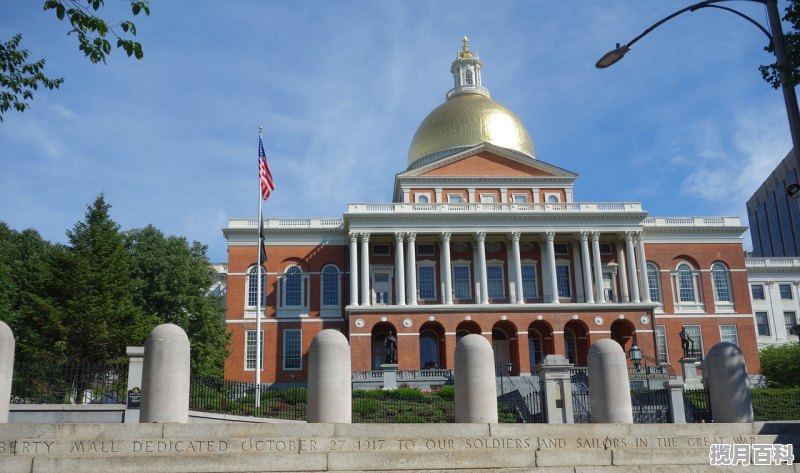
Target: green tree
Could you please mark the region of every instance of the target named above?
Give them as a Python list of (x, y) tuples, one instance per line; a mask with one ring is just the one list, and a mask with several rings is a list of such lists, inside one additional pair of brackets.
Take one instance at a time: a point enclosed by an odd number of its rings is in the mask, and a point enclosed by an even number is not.
[(226, 346), (230, 337), (225, 330), (224, 317), (225, 307), (220, 297), (208, 293), (214, 279), (206, 253), (207, 247), (195, 241), (190, 244), (185, 238), (165, 235), (153, 226), (148, 226), (142, 229), (128, 231), (125, 235), (126, 246), (131, 257), (132, 276), (135, 282), (134, 301), (144, 313), (150, 314), (160, 323), (174, 323), (186, 331), (191, 343), (191, 364), (193, 373), (205, 375), (222, 375), (223, 364), (227, 354)]
[[(789, 0), (785, 10), (786, 13), (782, 20), (792, 26), (790, 29), (785, 29), (783, 36), (785, 45), (788, 77), (791, 87), (800, 83), (800, 0)], [(776, 89), (780, 88), (780, 70), (775, 62), (768, 65), (763, 65), (759, 67), (762, 76), (772, 87)], [(771, 44), (764, 49), (774, 54), (774, 50)]]
[(795, 342), (781, 345), (771, 345), (764, 348), (760, 351), (761, 371), (766, 379), (767, 385), (771, 388), (786, 388), (800, 386), (800, 343)]
[(72, 230), (67, 231), (69, 243), (62, 257), (56, 259), (54, 271), (59, 282), (56, 294), (63, 312), (64, 337), (56, 343), (55, 349), (72, 361), (94, 363), (108, 362), (124, 356), (126, 345), (141, 345), (154, 324), (154, 318), (143, 313), (133, 300), (135, 284), (130, 272), (130, 260), (119, 225), (110, 218), (109, 212), (110, 206), (102, 194), (87, 209), (85, 219), (75, 224)]
[[(44, 11), (53, 10), (58, 20), (68, 20), (71, 27), (68, 34), (74, 34), (77, 39), (79, 48), (92, 63), (105, 62), (112, 49), (109, 37), (116, 37), (116, 47), (125, 51), (127, 55), (142, 60), (143, 52), (141, 44), (133, 39), (136, 35), (136, 25), (128, 19), (114, 23), (110, 23), (95, 14), (104, 5), (104, 0), (45, 0)], [(25, 49), (18, 49), (23, 35), (16, 34), (7, 42), (0, 42), (0, 121), (3, 121), (3, 114), (10, 109), (22, 112), (30, 107), (29, 101), (33, 99), (33, 93), (40, 85), (50, 89), (58, 88), (64, 78), (51, 79), (44, 75), (45, 59), (28, 63), (29, 50)], [(142, 13), (149, 15), (149, 0), (128, 0), (133, 17)]]

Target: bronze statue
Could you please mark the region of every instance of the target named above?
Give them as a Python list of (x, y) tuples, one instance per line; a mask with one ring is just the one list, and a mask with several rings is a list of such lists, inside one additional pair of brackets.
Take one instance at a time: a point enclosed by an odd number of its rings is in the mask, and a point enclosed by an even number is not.
[(397, 364), (397, 340), (390, 330), (384, 341), (384, 344), (386, 349), (385, 364)]
[(681, 340), (681, 344), (683, 351), (683, 357), (686, 358), (690, 356), (694, 351), (694, 344), (693, 339), (689, 338), (685, 330), (685, 326), (682, 326), (681, 330), (679, 334)]

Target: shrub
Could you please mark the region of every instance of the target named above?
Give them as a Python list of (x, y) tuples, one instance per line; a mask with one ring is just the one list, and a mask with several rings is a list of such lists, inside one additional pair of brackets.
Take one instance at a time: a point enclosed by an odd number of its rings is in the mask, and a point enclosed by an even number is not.
[(766, 377), (767, 386), (771, 388), (783, 388), (796, 387), (800, 386), (800, 343), (795, 342), (782, 345), (772, 345), (762, 349), (760, 353), (762, 374)]

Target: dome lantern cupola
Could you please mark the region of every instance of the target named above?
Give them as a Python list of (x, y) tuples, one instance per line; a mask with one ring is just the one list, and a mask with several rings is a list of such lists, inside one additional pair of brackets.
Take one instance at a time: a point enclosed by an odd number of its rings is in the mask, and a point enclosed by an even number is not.
[(457, 53), (457, 57), (451, 66), (451, 72), (454, 78), (454, 88), (449, 91), (446, 96), (448, 100), (457, 95), (466, 93), (483, 95), (489, 97), (489, 91), (482, 86), (481, 77), (481, 71), (482, 63), (477, 54), (472, 52), (468, 46), (468, 38), (464, 35), (462, 50)]
[(488, 90), (482, 86), (481, 74), (482, 64), (477, 54), (469, 49), (467, 37), (464, 37), (462, 50), (457, 55), (451, 66), (455, 86), (447, 94), (445, 102), (429, 113), (419, 126), (412, 139), (408, 154), (408, 163), (409, 169), (429, 163), (460, 150), (485, 143), (489, 143), (535, 159), (535, 149), (530, 135), (521, 120), (510, 110), (491, 98)]

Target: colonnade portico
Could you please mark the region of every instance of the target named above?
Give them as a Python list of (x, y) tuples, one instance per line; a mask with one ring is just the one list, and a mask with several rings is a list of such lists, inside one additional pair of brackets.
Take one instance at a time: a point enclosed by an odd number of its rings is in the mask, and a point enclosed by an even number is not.
[[(505, 278), (506, 300), (511, 304), (526, 304), (523, 286), (523, 260), (520, 245), (524, 242), (539, 243), (541, 261), (536, 262), (537, 273), (536, 280), (540, 277), (543, 294), (535, 296), (546, 303), (559, 304), (564, 299), (577, 302), (596, 303), (619, 302), (628, 303), (651, 302), (647, 277), (647, 260), (641, 231), (625, 231), (622, 239), (615, 233), (603, 234), (597, 231), (561, 232), (550, 231), (525, 233), (521, 231), (501, 232), (494, 233), (481, 230), (473, 232), (456, 232), (458, 240), (470, 241), (473, 245), (472, 273), (475, 304), (490, 304), (486, 249), (487, 241), (497, 241), (497, 236), (502, 236), (507, 250)], [(370, 242), (389, 236), (394, 243), (393, 296), (389, 301), (378, 301), (382, 305), (414, 306), (422, 303), (452, 305), (454, 300), (451, 248), (454, 233), (449, 231), (430, 233), (404, 232), (353, 232), (349, 233), (350, 267), (350, 306), (372, 306)], [(439, 249), (437, 291), (434, 301), (427, 299), (420, 302), (418, 295), (417, 273), (418, 269), (417, 242), (421, 237), (426, 244), (434, 237)], [(575, 293), (567, 297), (559, 294), (556, 243), (563, 243), (567, 235), (579, 248), (572, 259), (575, 274), (569, 274), (570, 281), (575, 287)], [(613, 267), (613, 286), (619, 285), (619, 296), (606, 296), (603, 280), (604, 274), (600, 241), (613, 242), (618, 249)], [(612, 287), (613, 294), (618, 288)]]

